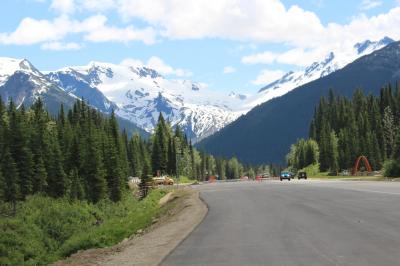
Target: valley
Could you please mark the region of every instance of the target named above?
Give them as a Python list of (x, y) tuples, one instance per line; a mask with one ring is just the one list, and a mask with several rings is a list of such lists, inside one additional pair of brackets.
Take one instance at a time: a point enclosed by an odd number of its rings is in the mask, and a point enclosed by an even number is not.
[(0, 266), (93, 265), (101, 266), (208, 265), (334, 266), (341, 265), (370, 266), (399, 264), (400, 127), (400, 0), (360, 0), (343, 2), (319, 0), (151, 0), (3, 0), (0, 9)]

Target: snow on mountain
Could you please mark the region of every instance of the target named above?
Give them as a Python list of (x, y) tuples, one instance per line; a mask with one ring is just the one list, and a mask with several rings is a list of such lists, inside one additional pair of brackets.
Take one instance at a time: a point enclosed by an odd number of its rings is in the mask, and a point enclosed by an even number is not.
[(330, 52), (321, 62), (315, 62), (311, 65), (303, 70), (294, 72), (292, 71), (287, 73), (279, 79), (260, 89), (258, 93), (249, 98), (243, 106), (244, 110), (249, 110), (255, 106), (265, 102), (273, 98), (281, 96), (300, 86), (325, 76), (342, 68), (360, 57), (364, 56), (382, 48), (395, 41), (385, 36), (384, 38), (376, 42), (368, 40), (354, 45), (352, 51), (349, 53), (344, 53), (340, 51), (334, 52)]
[(0, 86), (4, 85), (6, 82), (14, 73), (19, 72), (25, 73), (33, 76), (34, 78), (41, 79), (43, 78), (43, 74), (34, 67), (28, 60), (24, 59), (19, 59), (4, 57), (0, 57)]
[[(155, 127), (160, 111), (173, 126), (178, 125), (182, 127), (188, 136), (195, 141), (205, 137), (220, 129), (236, 119), (240, 113), (235, 112), (235, 107), (241, 104), (243, 97), (228, 97), (224, 94), (209, 90), (206, 85), (185, 80), (167, 79), (154, 70), (143, 66), (133, 65), (120, 65), (97, 62), (91, 62), (86, 66), (69, 67), (48, 74), (53, 81), (72, 93), (76, 93), (77, 82), (86, 84), (85, 89), (99, 89), (111, 103), (115, 103), (115, 112), (120, 116), (133, 122), (150, 133)], [(73, 80), (76, 82), (66, 82)]]
[(322, 60), (313, 64), (301, 71), (289, 72), (277, 80), (266, 86), (253, 95), (246, 95), (234, 93), (226, 94), (208, 89), (205, 84), (179, 79), (167, 79), (154, 70), (142, 65), (121, 65), (97, 62), (91, 62), (85, 66), (67, 67), (56, 71), (43, 73), (38, 71), (27, 59), (0, 58), (0, 95), (4, 99), (13, 98), (17, 105), (24, 103), (32, 103), (38, 96), (47, 97), (47, 102), (52, 103), (54, 109), (58, 108), (60, 102), (72, 102), (77, 98), (83, 98), (102, 112), (109, 113), (114, 109), (117, 115), (130, 121), (149, 132), (155, 128), (160, 111), (173, 126), (178, 125), (182, 127), (189, 138), (196, 142), (214, 133), (244, 114), (254, 107), (273, 98), (281, 96), (302, 85), (325, 76), (342, 68), (356, 59), (382, 48), (394, 40), (386, 37), (377, 42), (367, 41), (355, 45), (350, 53), (335, 51), (331, 52)]
[(17, 59), (4, 57), (0, 57), (0, 94), (3, 99), (8, 99), (12, 98), (17, 107), (24, 103), (28, 105), (33, 102), (39, 97), (46, 97), (63, 99), (64, 96), (59, 95), (63, 93), (62, 89), (56, 86), (46, 78), (46, 76), (38, 70), (26, 59)]
[(71, 94), (79, 98), (82, 98), (89, 102), (93, 106), (95, 106), (99, 110), (105, 113), (111, 113), (112, 110), (118, 109), (117, 105), (105, 97), (103, 93), (96, 88), (96, 85), (100, 82), (98, 77), (94, 75), (85, 75), (78, 72), (72, 69), (68, 69), (64, 71), (52, 72), (48, 72), (46, 75), (48, 79), (56, 84), (60, 87), (64, 89), (67, 93)]

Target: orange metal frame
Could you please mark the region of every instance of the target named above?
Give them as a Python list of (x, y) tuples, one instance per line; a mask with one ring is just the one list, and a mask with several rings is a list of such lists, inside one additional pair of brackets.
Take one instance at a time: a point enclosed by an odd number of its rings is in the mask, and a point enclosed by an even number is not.
[(372, 172), (372, 168), (366, 156), (359, 156), (356, 161), (355, 165), (352, 172), (353, 175), (356, 175), (358, 171), (360, 163), (360, 162), (362, 159), (364, 163), (367, 171), (370, 172)]

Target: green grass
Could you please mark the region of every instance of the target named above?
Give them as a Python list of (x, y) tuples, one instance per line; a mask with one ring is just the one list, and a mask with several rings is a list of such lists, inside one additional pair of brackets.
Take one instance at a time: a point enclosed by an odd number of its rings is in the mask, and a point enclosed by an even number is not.
[(166, 192), (162, 190), (153, 190), (147, 198), (142, 201), (138, 201), (127, 192), (122, 200), (116, 204), (107, 200), (94, 204), (79, 201), (71, 202), (66, 199), (54, 199), (38, 195), (32, 196), (18, 206), (18, 211), (15, 217), (0, 217), (0, 265), (45, 265), (68, 256), (80, 250), (89, 248), (110, 246), (118, 243), (138, 230), (150, 225), (153, 217), (157, 216), (161, 210), (157, 203)]
[[(184, 176), (180, 176), (179, 179), (179, 183), (181, 184), (190, 183), (190, 184), (196, 181), (196, 180), (188, 178), (190, 177)], [(178, 179), (174, 178), (175, 182), (177, 182), (177, 180)]]

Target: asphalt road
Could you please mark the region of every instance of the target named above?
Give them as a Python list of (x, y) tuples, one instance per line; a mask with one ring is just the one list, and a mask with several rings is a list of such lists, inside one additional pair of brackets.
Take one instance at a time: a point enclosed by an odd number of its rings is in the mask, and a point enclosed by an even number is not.
[(389, 266), (400, 265), (400, 183), (340, 181), (306, 181), (265, 181), (261, 183), (251, 182), (223, 183), (197, 186), (202, 197), (209, 206), (209, 212), (203, 222), (166, 259), (162, 265), (273, 265), (281, 266), (298, 265), (313, 266), (332, 265)]

